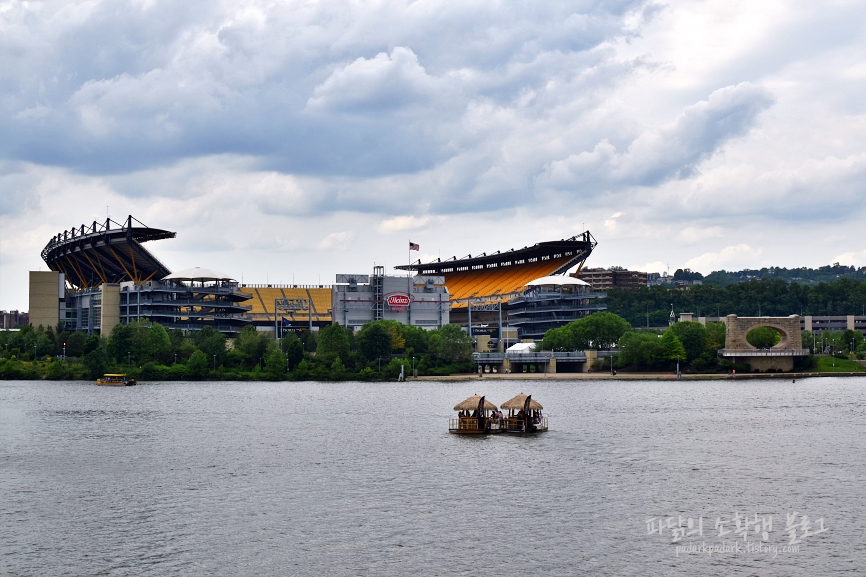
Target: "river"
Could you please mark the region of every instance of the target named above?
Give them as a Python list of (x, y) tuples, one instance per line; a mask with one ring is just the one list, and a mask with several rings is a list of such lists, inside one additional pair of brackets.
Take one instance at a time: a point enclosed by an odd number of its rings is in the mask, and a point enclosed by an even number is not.
[[(866, 572), (866, 378), (815, 378), (792, 381), (499, 381), (388, 383), (143, 383), (136, 387), (114, 388), (79, 382), (0, 382), (0, 573), (7, 575), (656, 575), (713, 575), (808, 576)], [(446, 433), (452, 406), (476, 392), (499, 404), (523, 391), (544, 405), (551, 431), (534, 437), (504, 436), (465, 438)]]

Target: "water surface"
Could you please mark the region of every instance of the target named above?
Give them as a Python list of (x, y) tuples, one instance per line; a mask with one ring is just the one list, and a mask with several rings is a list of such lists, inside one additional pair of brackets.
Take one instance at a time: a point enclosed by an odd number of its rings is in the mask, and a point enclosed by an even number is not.
[[(12, 575), (527, 575), (815, 575), (833, 573), (862, 574), (866, 565), (866, 430), (866, 378), (823, 378), (797, 381), (672, 382), (522, 381), (383, 383), (150, 383), (128, 388), (99, 387), (85, 382), (0, 382), (0, 573)], [(803, 539), (798, 553), (677, 554), (670, 531), (648, 535), (648, 519), (703, 517), (703, 532), (678, 543), (734, 544), (733, 535), (718, 537), (715, 518), (739, 513), (774, 517), (767, 544), (786, 545), (786, 512), (822, 519), (828, 531)], [(544, 404), (552, 431), (535, 437), (464, 438), (446, 434), (452, 405), (477, 392), (499, 404), (522, 391)], [(750, 534), (747, 543), (762, 542), (762, 535)]]

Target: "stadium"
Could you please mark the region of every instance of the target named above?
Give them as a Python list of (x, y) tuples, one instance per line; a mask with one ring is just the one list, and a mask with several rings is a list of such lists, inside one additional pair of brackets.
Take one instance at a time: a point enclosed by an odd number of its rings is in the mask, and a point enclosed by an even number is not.
[(117, 324), (143, 320), (159, 323), (167, 328), (194, 331), (209, 326), (229, 336), (237, 334), (249, 321), (250, 307), (242, 304), (252, 296), (241, 292), (236, 281), (228, 275), (207, 269), (191, 268), (174, 274), (141, 244), (148, 241), (176, 238), (176, 232), (148, 227), (130, 215), (122, 224), (107, 218), (104, 223), (79, 226), (55, 235), (40, 253), (51, 272), (30, 272), (30, 291), (31, 325), (53, 327), (61, 323), (69, 330), (108, 334)]
[(51, 272), (30, 272), (30, 309), (32, 326), (55, 326), (62, 322), (68, 329), (107, 334), (115, 324), (146, 320), (189, 332), (210, 326), (231, 337), (248, 324), (280, 336), (285, 330), (316, 330), (333, 322), (356, 329), (372, 320), (387, 319), (434, 329), (450, 323), (464, 326), (470, 334), (500, 349), (499, 340), (539, 340), (545, 331), (604, 308), (597, 300), (606, 295), (593, 291), (587, 282), (563, 274), (576, 267), (579, 272), (597, 244), (589, 231), (566, 239), (542, 242), (522, 248), (424, 263), (419, 261), (395, 267), (410, 274), (404, 277), (385, 275), (382, 267), (375, 267), (372, 274), (339, 274), (332, 285), (240, 284), (229, 275), (206, 269), (192, 268), (173, 273), (142, 244), (152, 241), (176, 238), (178, 233), (145, 225), (130, 215), (122, 224), (110, 219), (69, 229), (52, 237), (41, 253)]

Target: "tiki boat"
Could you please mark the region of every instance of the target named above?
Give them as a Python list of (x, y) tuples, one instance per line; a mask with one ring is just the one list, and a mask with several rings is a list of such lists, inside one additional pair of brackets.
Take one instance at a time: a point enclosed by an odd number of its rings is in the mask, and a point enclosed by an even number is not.
[(503, 432), (517, 434), (546, 432), (548, 428), (547, 418), (542, 415), (543, 406), (529, 396), (522, 393), (502, 404), (500, 408), (509, 412), (501, 421), (500, 428)]
[(134, 378), (127, 378), (126, 374), (106, 374), (97, 380), (97, 385), (118, 386), (133, 386), (137, 384)]
[(467, 435), (483, 435), (501, 432), (499, 425), (499, 420), (493, 417), (492, 413), (497, 410), (497, 406), (486, 400), (484, 396), (474, 395), (455, 406), (453, 410), (458, 411), (458, 417), (449, 419), (449, 433)]

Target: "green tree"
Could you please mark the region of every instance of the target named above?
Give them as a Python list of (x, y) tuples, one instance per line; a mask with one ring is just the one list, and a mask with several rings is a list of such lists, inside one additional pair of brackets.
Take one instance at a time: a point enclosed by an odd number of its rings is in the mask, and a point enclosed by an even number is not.
[(323, 328), (319, 333), (317, 343), (317, 357), (323, 362), (329, 365), (337, 358), (344, 362), (348, 357), (350, 344), (349, 336), (347, 330), (338, 324), (335, 323)]
[(690, 322), (677, 322), (669, 328), (682, 344), (686, 353), (686, 358), (687, 362), (691, 362), (705, 353), (707, 349), (708, 333), (706, 328), (701, 324), (697, 322)]
[(154, 324), (147, 329), (143, 345), (143, 355), (139, 354), (140, 359), (146, 361), (154, 361), (163, 364), (168, 364), (172, 356), (172, 347), (169, 335), (165, 328), (159, 324)]
[(58, 380), (66, 378), (68, 374), (69, 367), (67, 362), (62, 360), (55, 360), (48, 365), (46, 373), (47, 378), (53, 380)]
[(855, 352), (864, 342), (864, 335), (859, 331), (847, 329), (841, 334), (841, 340), (845, 346), (844, 350), (851, 351), (852, 345)]
[(598, 350), (605, 349), (615, 346), (619, 339), (631, 328), (627, 321), (618, 315), (607, 312), (598, 312), (584, 318), (573, 321), (564, 326), (547, 331), (542, 341), (542, 348), (546, 350), (562, 351), (583, 350), (593, 348)]
[(294, 339), (289, 342), (287, 346), (287, 353), (288, 371), (294, 371), (297, 366), (304, 360), (304, 351), (302, 343), (299, 339)]
[(559, 352), (576, 350), (576, 341), (575, 336), (571, 328), (566, 326), (547, 330), (544, 335), (541, 344), (541, 349), (548, 351), (555, 351)]
[(685, 361), (687, 355), (682, 343), (672, 330), (668, 329), (662, 336), (660, 340), (662, 351), (662, 359), (669, 361), (674, 361), (676, 360)]
[(193, 336), (194, 341), (199, 350), (204, 354), (212, 365), (214, 361), (215, 356), (217, 365), (223, 364), (226, 354), (225, 336), (210, 326), (206, 326)]
[(79, 331), (70, 333), (66, 341), (66, 352), (67, 356), (76, 357), (80, 357), (83, 353), (84, 344), (86, 341), (87, 337), (86, 333)]
[(306, 352), (312, 352), (316, 351), (317, 345), (317, 337), (316, 332), (305, 329), (301, 331), (297, 335), (303, 346), (303, 347)]
[(85, 344), (85, 352), (82, 358), (82, 363), (87, 370), (88, 376), (92, 379), (100, 377), (105, 374), (109, 360), (109, 356), (107, 350), (107, 341), (96, 335), (89, 337)]
[(92, 335), (87, 337), (82, 350), (82, 354), (85, 355), (95, 350), (101, 346), (105, 346), (105, 340), (101, 336), (97, 334)]
[(268, 349), (269, 339), (252, 325), (247, 325), (241, 332), (236, 339), (234, 349), (241, 355), (242, 363), (245, 367), (251, 367), (259, 362), (262, 357), (265, 357)]
[(765, 348), (773, 346), (780, 342), (781, 336), (777, 330), (770, 327), (760, 326), (749, 331), (746, 336), (746, 340), (753, 346), (757, 348)]
[(631, 331), (624, 334), (619, 341), (619, 351), (618, 360), (621, 366), (630, 366), (649, 369), (659, 365), (666, 361), (664, 348), (660, 335), (647, 331)]
[(279, 380), (285, 378), (286, 368), (286, 358), (278, 349), (274, 349), (266, 356), (265, 368), (265, 372), (270, 380)]
[(707, 330), (707, 348), (711, 350), (717, 350), (725, 347), (726, 333), (726, 325), (722, 322), (708, 322), (706, 326)]
[(631, 327), (627, 321), (618, 315), (604, 311), (592, 314), (575, 322), (576, 345), (586, 343), (599, 350), (614, 347), (618, 341)]
[(339, 380), (345, 377), (346, 373), (346, 368), (339, 356), (334, 359), (334, 360), (330, 368), (330, 378), (334, 380)]
[(421, 355), (429, 351), (429, 341), (430, 331), (424, 329), (420, 327), (409, 325), (403, 325), (401, 328), (407, 354)]
[(368, 362), (373, 362), (380, 358), (390, 358), (392, 347), (392, 336), (386, 325), (381, 321), (375, 321), (370, 323), (365, 324), (359, 332), (356, 339), (359, 351)]
[(203, 378), (208, 374), (209, 364), (206, 354), (200, 350), (196, 350), (190, 358), (187, 364), (187, 374), (190, 378), (197, 379)]
[(138, 350), (134, 345), (134, 340), (133, 327), (129, 324), (122, 323), (114, 326), (108, 338), (107, 353), (112, 359), (118, 362), (126, 362), (128, 354)]
[(38, 334), (35, 340), (35, 353), (38, 359), (50, 355), (54, 352), (55, 345), (52, 339), (44, 332), (39, 334)]
[(430, 336), (430, 347), (434, 354), (442, 361), (449, 364), (467, 362), (471, 360), (473, 340), (460, 326), (448, 324), (444, 326), (440, 329)]

